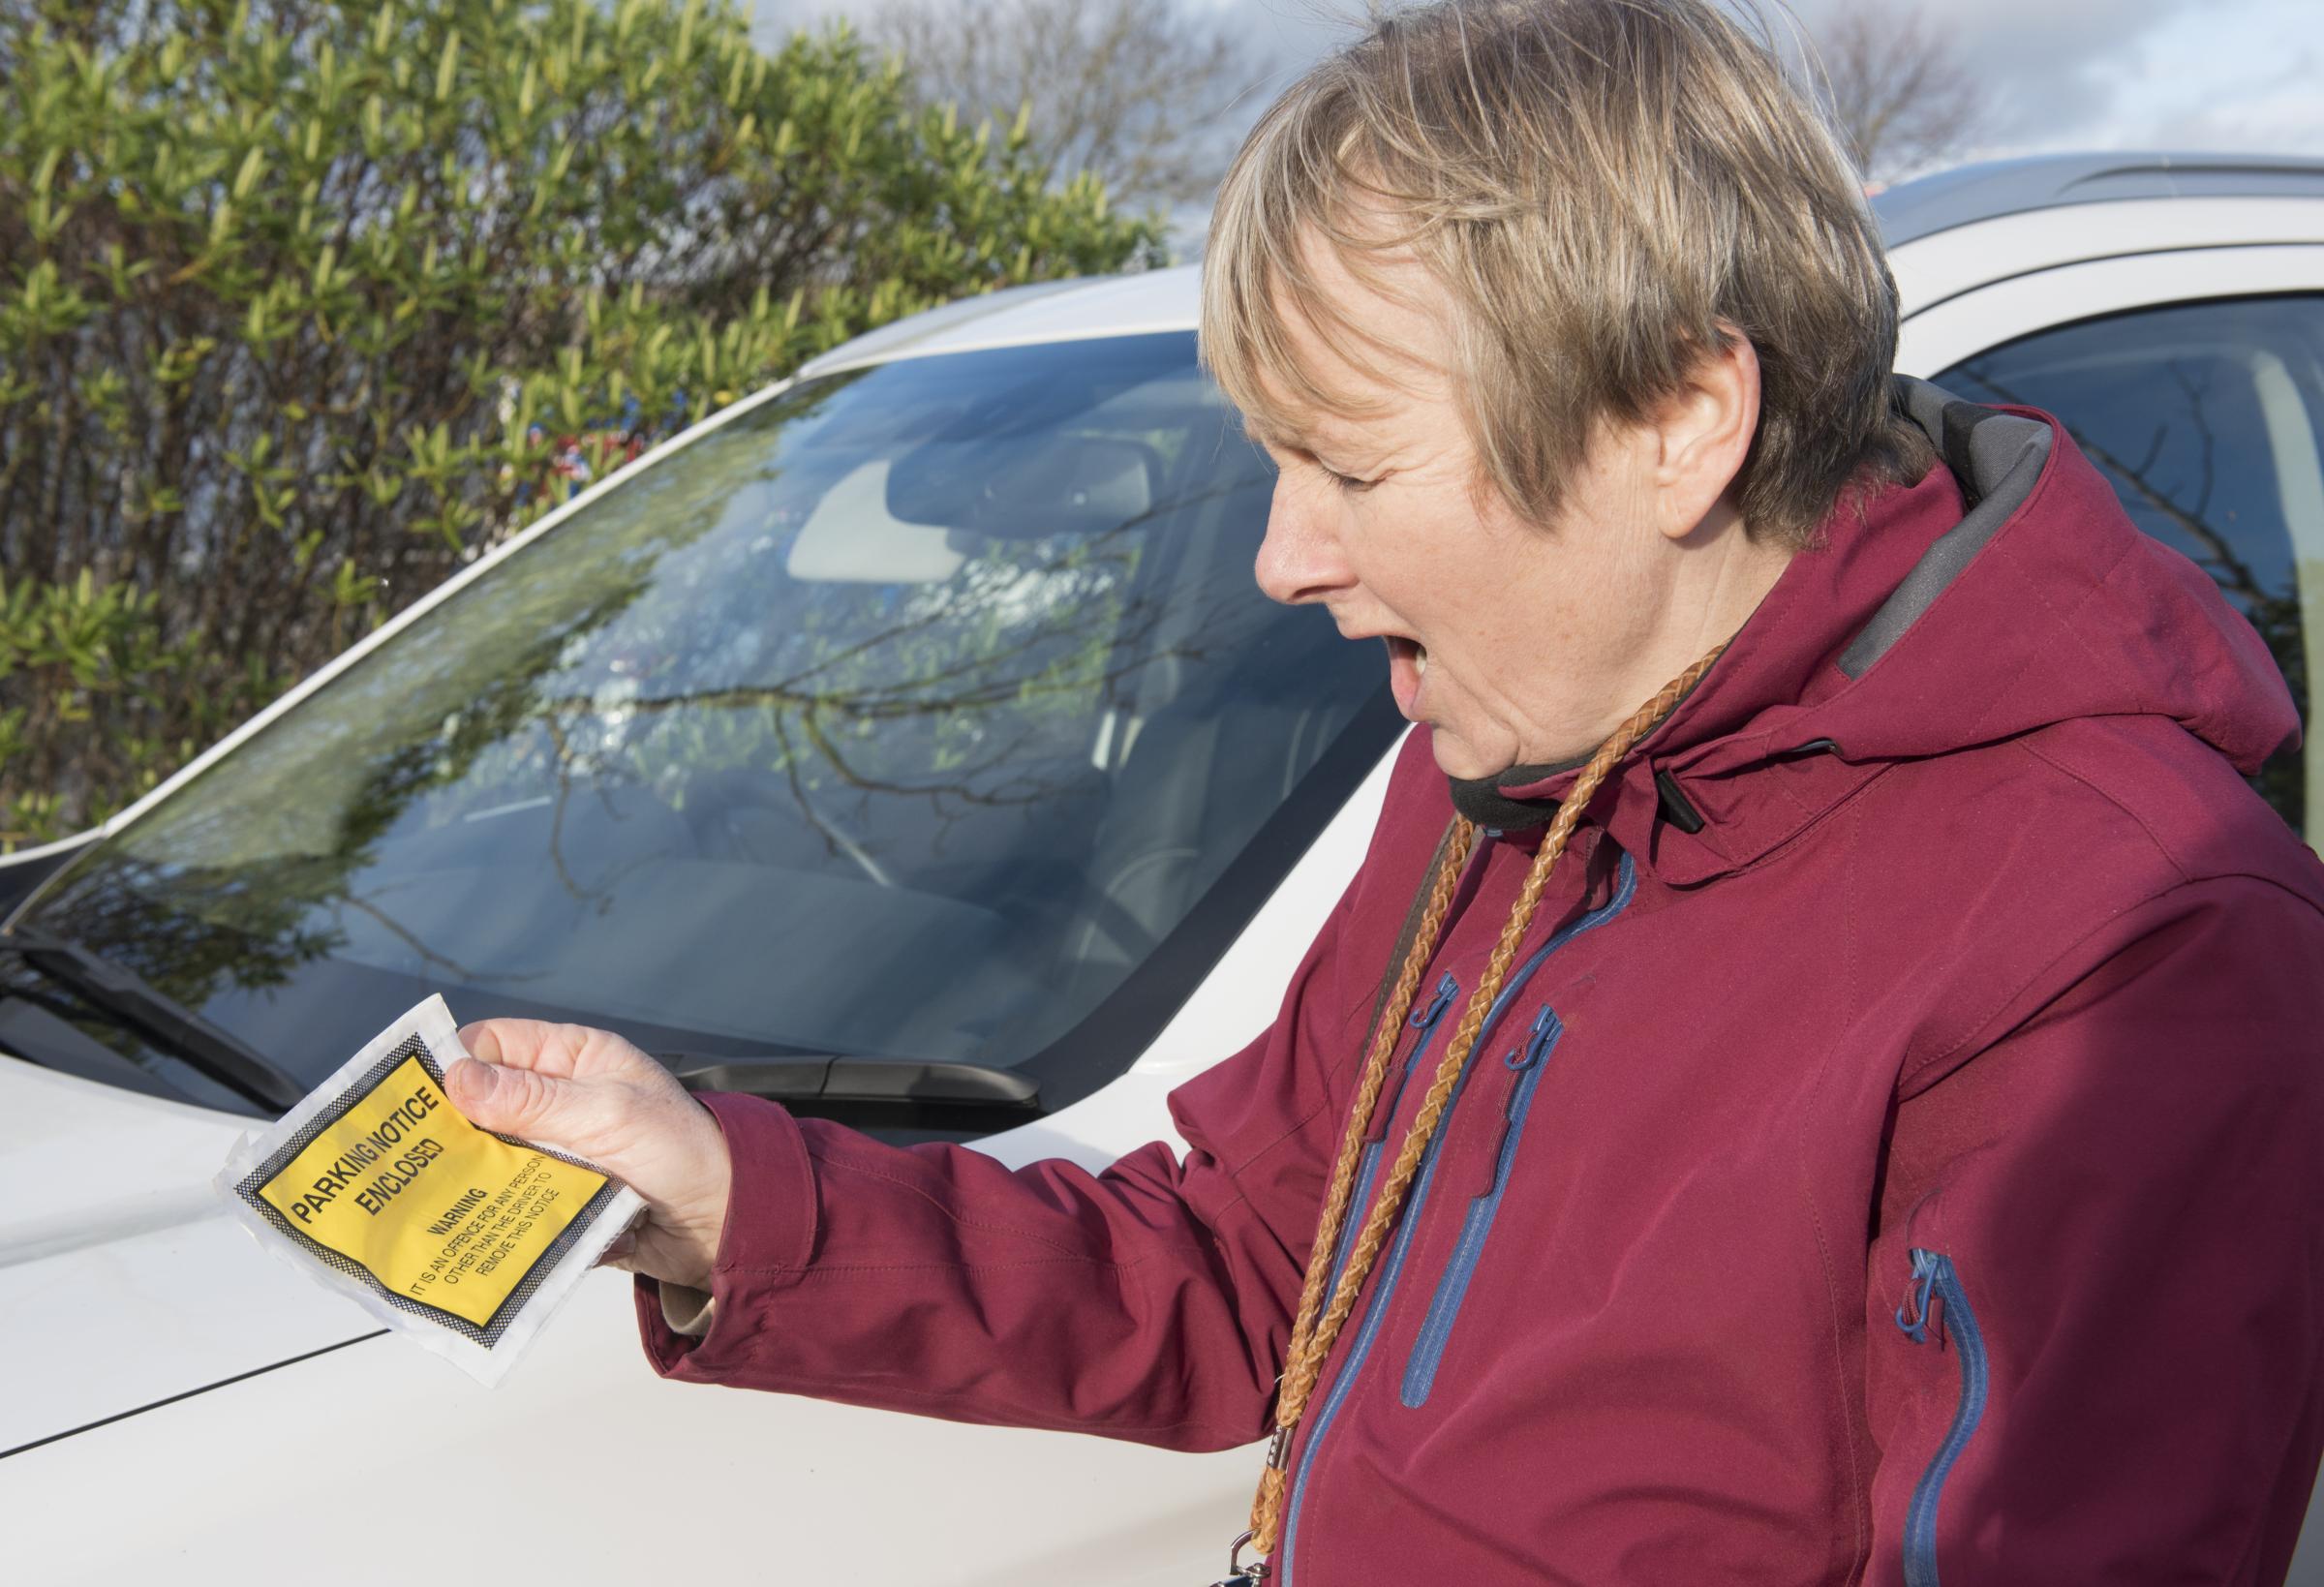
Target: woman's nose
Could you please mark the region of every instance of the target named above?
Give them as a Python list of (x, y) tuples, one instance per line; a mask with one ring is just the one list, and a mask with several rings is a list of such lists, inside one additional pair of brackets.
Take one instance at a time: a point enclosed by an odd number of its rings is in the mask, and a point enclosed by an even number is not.
[(1315, 500), (1312, 487), (1296, 479), (1288, 469), (1277, 475), (1267, 525), (1255, 568), (1260, 589), (1270, 598), (1286, 604), (1316, 603), (1354, 584), (1337, 532), (1333, 504)]

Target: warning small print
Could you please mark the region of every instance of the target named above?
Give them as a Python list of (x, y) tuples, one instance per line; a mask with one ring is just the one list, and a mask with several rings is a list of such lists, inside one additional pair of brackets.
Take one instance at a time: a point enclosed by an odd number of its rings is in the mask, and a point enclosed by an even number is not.
[(462, 1054), (448, 1011), (437, 996), (401, 1019), (262, 1137), (245, 1138), (220, 1180), (245, 1220), (269, 1244), (287, 1240), (321, 1280), (352, 1293), (377, 1314), (488, 1380), (496, 1380), (505, 1363), (476, 1357), (514, 1345), (517, 1324), (527, 1340), (555, 1302), (635, 1215), (639, 1199), (599, 1171), (558, 1152), (478, 1129), (444, 1094), (443, 1064)]

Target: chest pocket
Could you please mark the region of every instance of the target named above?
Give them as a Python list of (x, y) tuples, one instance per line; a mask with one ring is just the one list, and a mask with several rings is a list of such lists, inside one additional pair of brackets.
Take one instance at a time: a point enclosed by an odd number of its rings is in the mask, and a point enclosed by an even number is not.
[[(1514, 1083), (1506, 1088), (1496, 1145), (1491, 1154), (1491, 1180), (1469, 1202), (1452, 1253), (1431, 1297), (1398, 1389), (1402, 1405), (1416, 1409), (1425, 1405), (1515, 1167), (1515, 1160), (1538, 1089), (1565, 1028), (1555, 1010), (1545, 1005), (1538, 1012), (1524, 1040), (1500, 1060), (1514, 1075)], [(1636, 897), (1636, 864), (1627, 853), (1621, 857), (1612, 894), (1605, 902), (1557, 932), (1514, 975), (1502, 1000), (1514, 1000), (1538, 968), (1567, 942), (1618, 917)]]
[[(1282, 1587), (1296, 1587), (1295, 1568), (1303, 1502), (1311, 1470), (1370, 1351), (1402, 1272), (1405, 1256), (1428, 1204), (1440, 1153), (1465, 1092), (1497, 1024), (1543, 963), (1566, 942), (1617, 917), (1636, 897), (1636, 863), (1626, 853), (1620, 859), (1613, 893), (1607, 902), (1567, 926), (1514, 971), (1483, 1022), (1476, 1049), (1452, 1091), (1444, 1120), (1428, 1144), (1391, 1245), (1374, 1279), (1375, 1292), (1295, 1461), (1278, 1561)], [(1501, 1157), (1514, 1155), (1520, 1093), (1527, 1110), (1549, 1046), (1554, 1044), (1554, 1015), (1536, 1019), (1534, 1037), (1548, 1036), (1513, 1090), (1506, 1110)], [(1367, 1144), (1328, 1289), (1337, 1290), (1353, 1234), (1368, 1205), (1383, 1140)], [(1449, 975), (1439, 985), (1435, 998), (1413, 1018), (1423, 1032), (1406, 1065), (1406, 1073), (1425, 1072), (1422, 1057), (1457, 994), (1457, 983)], [(1445, 1285), (1455, 1269), (1449, 1269), (1430, 1307), (1432, 1318), (1441, 1305), (1456, 1314), (1459, 1297), (1446, 1297)], [(1495, 1192), (1507, 1179), (1507, 1164), (1496, 1164)], [(1382, 1111), (1383, 1132), (1395, 1111), (1393, 1102)], [(1449, 1314), (1440, 1332), (1449, 1338), (1452, 1317)], [(1482, 1253), (1482, 1231), (1474, 1243)]]
[(1490, 1187), (1469, 1204), (1454, 1250), (1433, 1295), (1406, 1367), (1400, 1389), (1401, 1403), (1415, 1409), (1426, 1403), (1442, 1357), (1507, 1189), (1516, 1149), (1541, 1078), (1564, 1029), (1553, 1009), (1543, 1007), (1525, 1042), (1502, 1061), (1518, 1076), (1508, 1095)]

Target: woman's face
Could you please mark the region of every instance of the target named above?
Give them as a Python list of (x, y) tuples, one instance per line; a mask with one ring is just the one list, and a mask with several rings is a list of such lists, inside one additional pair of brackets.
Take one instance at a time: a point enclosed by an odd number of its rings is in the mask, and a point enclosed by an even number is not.
[(1672, 676), (1737, 627), (1783, 566), (1749, 545), (1720, 495), (1741, 462), (1757, 409), (1756, 366), (1745, 345), (1750, 407), (1730, 462), (1701, 458), (1702, 427), (1718, 424), (1720, 392), (1674, 410), (1681, 435), (1662, 425), (1605, 430), (1568, 487), (1555, 523), (1525, 523), (1478, 472), (1478, 458), (1452, 396), (1450, 337), (1434, 317), (1369, 290), (1319, 248), (1310, 251), (1351, 320), (1398, 351), (1392, 384), (1369, 378), (1337, 356), (1294, 311), (1286, 317), (1303, 365), (1326, 390), (1383, 405), (1368, 418), (1302, 413), (1290, 434), (1259, 433), (1280, 471), (1256, 571), (1263, 590), (1280, 602), (1323, 604), (1347, 637), (1382, 639), (1395, 704), (1408, 718), (1432, 725), (1435, 757), (1446, 774), (1464, 778), (1586, 755)]

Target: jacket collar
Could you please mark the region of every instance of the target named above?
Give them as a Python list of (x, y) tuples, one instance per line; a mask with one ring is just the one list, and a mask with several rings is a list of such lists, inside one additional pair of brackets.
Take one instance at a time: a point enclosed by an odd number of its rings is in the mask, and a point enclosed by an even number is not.
[[(2001, 667), (2026, 667), (2028, 645), (1992, 643), (1983, 626), (2053, 598), (1991, 576), (1998, 547), (2044, 536), (2037, 525), (2111, 517), (2112, 538), (2146, 539), (2122, 515), (2109, 488), (2045, 414), (1966, 404), (1922, 381), (1899, 379), (1894, 400), (1934, 441), (1944, 462), (1913, 484), (1889, 486), (1843, 504), (1789, 565), (1704, 679), (1629, 756), (1593, 800), (1589, 817), (1667, 883), (1687, 886), (1749, 865), (1827, 813), (1902, 759), (1978, 741), (1963, 731), (1963, 690), (2007, 687)], [(1578, 765), (1518, 768), (1453, 791), (1462, 812), (1508, 831), (1546, 820), (1572, 786)], [(2045, 574), (2062, 599), (2107, 577), (2107, 560), (2125, 549), (2100, 543), (2092, 557), (2069, 545)], [(2025, 726), (2059, 715), (2036, 708), (1994, 717), (1995, 727)], [(2204, 579), (2202, 595), (2241, 626)], [(2062, 459), (2072, 477), (2059, 486)]]
[[(2266, 643), (2199, 567), (2139, 531), (2064, 428), (2036, 410), (1975, 407), (1920, 381), (1898, 380), (1894, 401), (1935, 443), (1943, 461), (1913, 485), (1894, 485), (1838, 510), (1792, 563), (1706, 676), (1607, 780), (1587, 815), (1667, 883), (1688, 886), (1753, 864), (1900, 763), (2013, 739), (2066, 720), (2123, 716), (2171, 719), (2250, 776), (2274, 750), (2298, 742), (2299, 717)], [(1514, 807), (1553, 810), (1578, 768), (1550, 768), (1527, 783), (1499, 779), (1498, 795)]]

